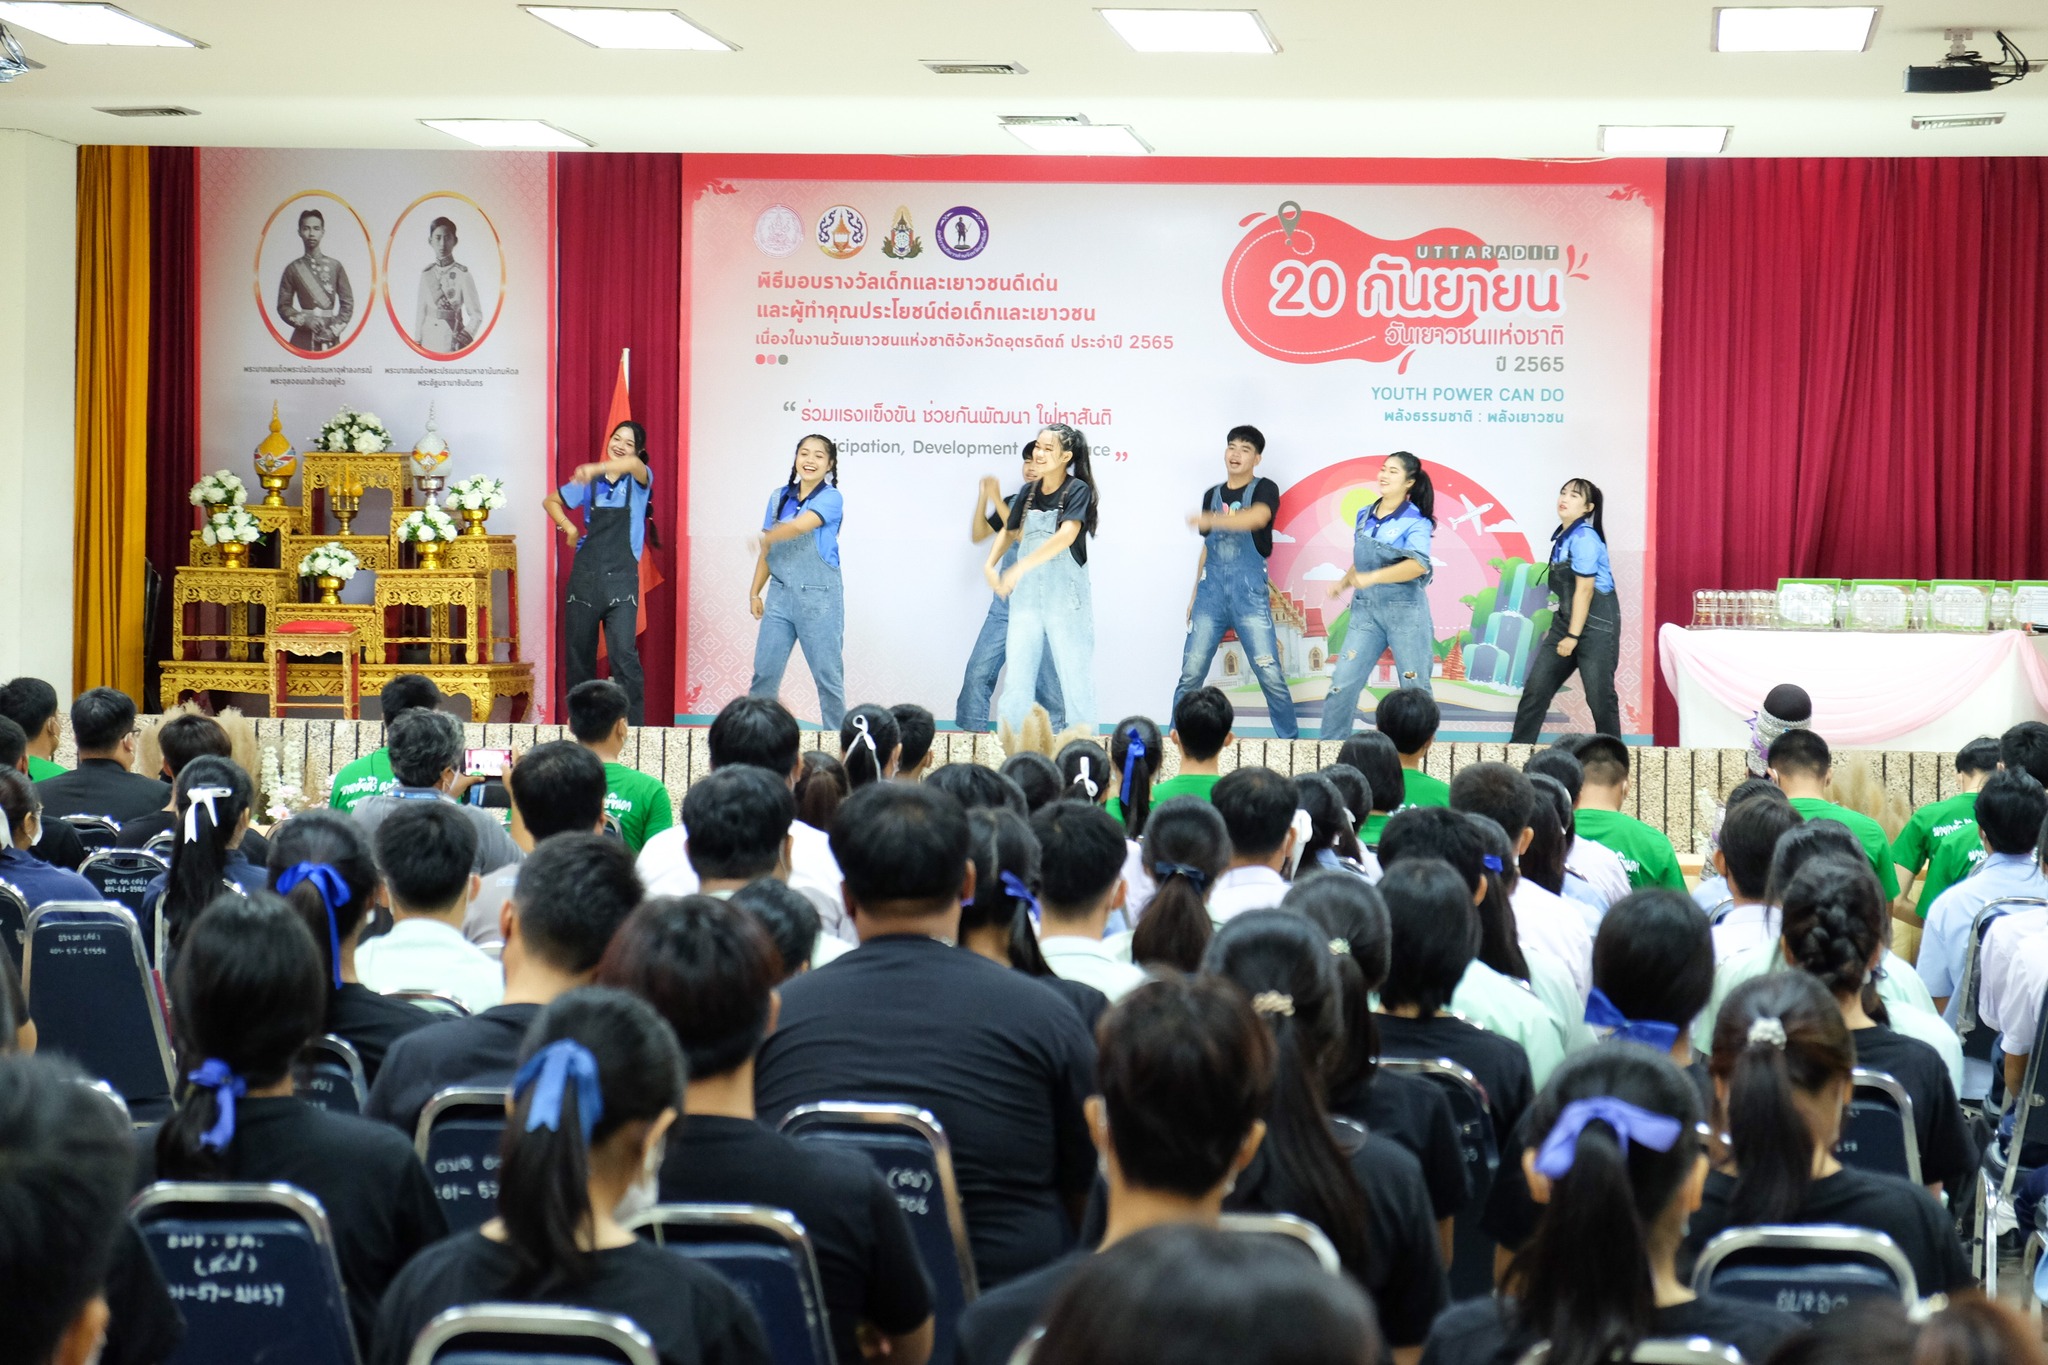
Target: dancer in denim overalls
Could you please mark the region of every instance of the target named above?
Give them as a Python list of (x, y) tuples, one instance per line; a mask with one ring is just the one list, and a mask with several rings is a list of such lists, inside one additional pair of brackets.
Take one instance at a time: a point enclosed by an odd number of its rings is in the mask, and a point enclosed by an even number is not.
[(1560, 525), (1552, 538), (1548, 585), (1557, 603), (1549, 630), (1535, 652), (1523, 687), (1510, 742), (1538, 744), (1543, 721), (1561, 684), (1577, 669), (1596, 733), (1622, 736), (1621, 721), (1614, 680), (1618, 659), (1621, 617), (1602, 521), (1604, 497), (1596, 484), (1576, 477), (1564, 483), (1556, 504)]
[[(646, 460), (646, 436), (641, 424), (630, 420), (619, 423), (608, 438), (606, 459), (576, 467), (569, 481), (544, 498), (544, 510), (561, 532), (574, 554), (562, 615), (567, 687), (571, 688), (596, 676), (598, 632), (603, 627), (612, 677), (628, 694), (628, 724), (637, 727), (644, 723), (643, 670), (636, 650), (640, 584), (639, 564), (648, 544), (651, 473)], [(567, 513), (567, 508), (585, 508), (584, 524), (580, 527)]]
[(837, 730), (844, 716), (843, 666), (844, 600), (838, 542), (844, 507), (836, 483), (836, 445), (823, 435), (811, 434), (800, 440), (788, 482), (772, 494), (767, 506), (750, 595), (750, 611), (760, 623), (749, 695), (772, 698), (777, 695), (793, 648), (800, 643), (817, 689), (823, 726)]
[[(1006, 659), (1010, 603), (999, 595), (992, 598), (965, 670), (953, 720), (961, 731), (982, 733), (989, 728), (991, 701)], [(971, 529), (972, 543), (979, 544), (1004, 530), (1006, 506), (995, 476), (985, 476), (980, 482)], [(1046, 710), (1055, 734), (1063, 728), (1064, 703), (1049, 653), (1043, 656), (1036, 680), (1036, 699)], [(1026, 442), (1022, 450), (1024, 480), (1033, 481), (1035, 442)], [(1018, 558), (1014, 545), (997, 567), (1005, 572)]]
[[(1042, 475), (1013, 497), (1004, 533), (995, 537), (983, 570), (992, 590), (1009, 602), (1007, 662), (1011, 679), (1034, 679), (1044, 654), (1050, 653), (1063, 695), (1067, 727), (1095, 733), (1092, 598), (1086, 565), (1087, 539), (1095, 533), (1099, 509), (1085, 437), (1071, 426), (1057, 425), (1040, 431), (1034, 456)], [(1012, 684), (1004, 689), (998, 718), (1013, 734), (1022, 727), (1033, 705), (1032, 688)], [(1013, 543), (1020, 551), (1016, 562), (1005, 571), (998, 566)]]
[(1225, 632), (1234, 628), (1265, 699), (1276, 737), (1292, 740), (1298, 735), (1291, 689), (1279, 659), (1266, 564), (1272, 548), (1272, 527), (1279, 505), (1278, 485), (1255, 474), (1265, 445), (1263, 435), (1253, 426), (1239, 426), (1228, 433), (1225, 452), (1227, 480), (1205, 493), (1201, 512), (1188, 518), (1189, 525), (1206, 536), (1190, 606), (1182, 667), (1169, 715), (1185, 694), (1202, 686)]
[(1433, 485), (1417, 457), (1406, 451), (1389, 454), (1377, 475), (1378, 501), (1358, 514), (1354, 542), (1354, 566), (1329, 591), (1332, 599), (1351, 592), (1348, 631), (1319, 720), (1319, 739), (1342, 739), (1351, 731), (1360, 691), (1385, 650), (1392, 649), (1399, 685), (1430, 690), (1434, 635), (1425, 589), (1432, 577), (1430, 550), (1435, 521)]

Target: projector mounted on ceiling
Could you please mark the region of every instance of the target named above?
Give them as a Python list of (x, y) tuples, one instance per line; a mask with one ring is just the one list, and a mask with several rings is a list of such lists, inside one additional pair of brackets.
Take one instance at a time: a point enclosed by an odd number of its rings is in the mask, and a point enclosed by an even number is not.
[(1993, 63), (1968, 47), (1975, 31), (1968, 29), (1947, 29), (1950, 50), (1939, 65), (1909, 66), (1906, 71), (1904, 88), (1907, 93), (1982, 93), (2023, 78), (2034, 66), (2002, 31), (1995, 33), (2001, 49), (2001, 61)]

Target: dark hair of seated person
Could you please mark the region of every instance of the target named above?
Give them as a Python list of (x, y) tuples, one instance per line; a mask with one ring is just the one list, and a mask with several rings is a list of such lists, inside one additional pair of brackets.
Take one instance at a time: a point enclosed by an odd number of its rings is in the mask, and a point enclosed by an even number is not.
[(913, 703), (901, 703), (888, 708), (897, 724), (899, 735), (898, 771), (913, 771), (927, 759), (936, 736), (935, 718), (927, 708)]
[(712, 769), (739, 764), (763, 768), (786, 780), (798, 768), (802, 730), (793, 715), (774, 698), (742, 696), (726, 703), (705, 733)]
[(694, 870), (704, 880), (750, 880), (773, 873), (781, 862), (796, 812), (795, 802), (786, 783), (761, 769), (740, 765), (714, 771), (691, 785), (682, 802), (683, 825), (687, 831), (687, 857)]
[(699, 894), (682, 897), (656, 897), (640, 905), (619, 928), (599, 965), (595, 983), (627, 991), (653, 1005), (674, 1032), (692, 1081), (726, 1075), (755, 1056), (768, 1031), (781, 959), (760, 920), (723, 900)]
[(395, 910), (444, 910), (465, 897), (478, 844), (477, 827), (458, 806), (442, 801), (406, 801), (390, 813), (374, 830), (372, 843)]
[(1028, 899), (1003, 881), (1005, 872), (1028, 894), (1039, 885), (1042, 851), (1032, 826), (1009, 810), (976, 809), (968, 811), (970, 856), (976, 877), (974, 897), (962, 904), (958, 942), (963, 949), (998, 941), (1009, 965), (1034, 977), (1049, 978), (1056, 975), (1041, 953)]
[(828, 832), (834, 819), (839, 805), (850, 792), (851, 787), (843, 765), (837, 757), (822, 750), (805, 750), (802, 756), (799, 774), (792, 792), (797, 819), (822, 832)]
[(1805, 817), (1783, 799), (1756, 798), (1728, 805), (1718, 837), (1718, 848), (1726, 870), (1726, 880), (1732, 892), (1752, 901), (1764, 899), (1769, 884), (1771, 867), (1777, 849), (1787, 832), (1805, 823)]
[(1272, 856), (1284, 843), (1298, 805), (1298, 795), (1291, 778), (1264, 767), (1240, 767), (1218, 779), (1209, 798), (1223, 818), (1237, 859), (1254, 859)]
[(361, 931), (376, 901), (381, 878), (362, 825), (348, 816), (331, 810), (313, 810), (296, 814), (279, 825), (271, 836), (267, 869), (272, 886), (289, 869), (301, 863), (329, 866), (336, 872), (346, 896), (331, 904), (315, 879), (307, 878), (292, 886), (282, 897), (310, 932), (321, 962), (320, 998), (323, 1009), (339, 970), (333, 956), (335, 944), (344, 944)]
[(449, 770), (459, 770), (463, 761), (463, 735), (459, 723), (451, 716), (437, 710), (415, 708), (405, 711), (388, 723), (386, 748), (393, 774), (400, 784), (413, 787), (432, 787), (438, 785)]
[(1027, 750), (1012, 755), (1001, 765), (1000, 774), (1014, 783), (1023, 794), (1027, 807), (1027, 814), (1060, 797), (1065, 784), (1059, 768), (1051, 759), (1042, 754)]
[(536, 844), (564, 833), (591, 833), (603, 819), (607, 780), (603, 761), (592, 751), (571, 740), (559, 740), (538, 744), (521, 755), (505, 779), (508, 793), (522, 825)]
[(226, 870), (254, 796), (253, 784), (241, 768), (226, 758), (201, 757), (186, 765), (173, 785), (173, 807), (178, 835), (172, 844), (166, 887), (157, 912), (164, 919), (166, 939), (173, 947), (180, 946), (192, 922), (223, 888)]
[(164, 721), (155, 732), (164, 767), (174, 780), (193, 759), (203, 756), (233, 759), (232, 743), (224, 728), (213, 717), (194, 712), (184, 712)]
[(1135, 1187), (1200, 1199), (1224, 1184), (1245, 1153), (1246, 1141), (1271, 1107), (1276, 1046), (1240, 988), (1219, 976), (1152, 979), (1134, 989), (1104, 1015), (1098, 1026), (1097, 1085), (1111, 1145), (1124, 1180)]
[(1603, 918), (1593, 947), (1593, 984), (1630, 1020), (1664, 1022), (1687, 1031), (1711, 998), (1715, 966), (1712, 934), (1705, 914), (1687, 893), (1653, 886), (1633, 892), (1614, 903)]
[(957, 903), (965, 886), (969, 856), (969, 832), (966, 814), (956, 799), (923, 785), (876, 782), (855, 790), (842, 806), (830, 837), (831, 848), (853, 902), (863, 916), (879, 919), (937, 913)]
[(851, 788), (856, 789), (894, 775), (897, 767), (901, 746), (900, 730), (892, 712), (878, 705), (862, 704), (849, 709), (840, 728), (841, 760)]
[(79, 694), (70, 707), (71, 728), (79, 755), (84, 757), (111, 752), (133, 731), (138, 711), (133, 699), (117, 689), (109, 687), (95, 687)]
[(1861, 860), (1866, 857), (1856, 835), (1845, 825), (1833, 819), (1804, 820), (1780, 836), (1772, 856), (1764, 899), (1774, 905), (1782, 903), (1784, 890), (1808, 862), (1821, 857), (1844, 857)]
[(1223, 691), (1211, 685), (1187, 691), (1173, 709), (1172, 726), (1174, 737), (1184, 758), (1198, 762), (1206, 762), (1215, 758), (1230, 740), (1235, 720), (1234, 708)]
[(1357, 732), (1345, 740), (1339, 751), (1338, 763), (1357, 771), (1368, 785), (1370, 809), (1354, 811), (1361, 821), (1370, 813), (1390, 814), (1406, 802), (1405, 784), (1397, 750), (1392, 740), (1377, 730)]
[(925, 776), (924, 783), (952, 796), (966, 809), (1007, 809), (1022, 817), (1028, 817), (1031, 809), (1024, 792), (1017, 783), (996, 770), (980, 764), (955, 762), (940, 766)]
[(1466, 881), (1447, 863), (1435, 858), (1407, 858), (1388, 868), (1377, 886), (1389, 910), (1390, 955), (1388, 975), (1380, 987), (1381, 1002), (1391, 1009), (1414, 1006), (1426, 1019), (1444, 1011), (1477, 952), (1480, 928)]
[(517, 932), (526, 949), (562, 972), (579, 975), (594, 969), (619, 925), (641, 901), (644, 892), (631, 855), (618, 840), (595, 834), (563, 834), (543, 842), (520, 864), (512, 896), (517, 920)]
[(776, 946), (780, 961), (778, 984), (808, 969), (822, 930), (820, 917), (815, 906), (805, 895), (775, 877), (763, 877), (747, 884), (729, 896), (729, 903), (753, 915), (760, 922)]
[(1151, 810), (1141, 848), (1144, 866), (1156, 887), (1132, 937), (1132, 959), (1140, 966), (1169, 966), (1184, 972), (1198, 971), (1213, 932), (1206, 899), (1229, 865), (1231, 844), (1222, 816), (1202, 797), (1191, 795), (1171, 798)]

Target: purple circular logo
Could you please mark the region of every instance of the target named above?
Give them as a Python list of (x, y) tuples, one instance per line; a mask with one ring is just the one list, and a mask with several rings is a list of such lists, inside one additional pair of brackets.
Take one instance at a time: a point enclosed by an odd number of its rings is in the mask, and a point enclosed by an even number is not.
[(965, 261), (978, 256), (987, 244), (989, 233), (988, 221), (977, 209), (962, 205), (945, 210), (938, 219), (935, 235), (941, 251), (952, 259)]

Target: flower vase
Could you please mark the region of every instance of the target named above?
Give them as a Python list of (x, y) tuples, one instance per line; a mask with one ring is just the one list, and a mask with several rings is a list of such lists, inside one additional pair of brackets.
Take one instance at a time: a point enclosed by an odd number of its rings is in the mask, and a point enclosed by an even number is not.
[(427, 571), (439, 571), (442, 567), (442, 558), (445, 546), (439, 541), (430, 542), (418, 541), (415, 545), (418, 559), (417, 568)]
[(458, 513), (467, 524), (463, 534), (470, 536), (483, 537), (488, 535), (485, 524), (488, 514), (488, 509), (480, 508), (476, 509), (460, 508)]
[(248, 547), (246, 543), (235, 541), (222, 541), (219, 546), (223, 567), (234, 569), (243, 569), (248, 567), (247, 561)]
[(342, 579), (329, 575), (320, 575), (315, 577), (315, 583), (319, 591), (318, 603), (322, 605), (334, 605), (339, 604), (338, 592), (342, 585)]

